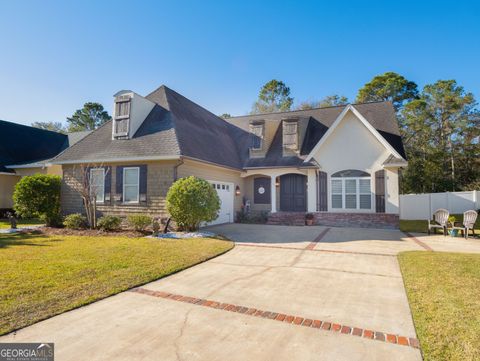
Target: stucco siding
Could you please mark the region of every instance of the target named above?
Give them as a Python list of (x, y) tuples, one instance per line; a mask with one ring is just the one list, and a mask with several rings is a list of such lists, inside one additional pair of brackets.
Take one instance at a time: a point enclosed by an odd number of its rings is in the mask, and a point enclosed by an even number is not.
[(62, 175), (62, 166), (58, 165), (53, 165), (46, 167), (24, 168), (15, 168), (15, 173), (21, 176), (28, 176), (36, 174), (41, 174)]
[(6, 175), (0, 174), (0, 209), (13, 208), (13, 200), (12, 198), (15, 186), (15, 185), (20, 179), (20, 177), (15, 175)]
[(399, 214), (400, 209), (399, 206), (399, 186), (398, 169), (394, 168), (385, 169), (385, 180), (386, 186), (385, 201), (386, 213), (390, 213)]
[(234, 211), (237, 212), (241, 210), (242, 203), (242, 199), (245, 193), (244, 179), (240, 177), (241, 172), (231, 169), (216, 166), (204, 163), (186, 159), (183, 164), (179, 166), (177, 174), (178, 178), (187, 177), (192, 175), (206, 180), (233, 183), (235, 189), (238, 184), (240, 191), (240, 195), (234, 195)]
[[(371, 175), (371, 191), (373, 196), (375, 189), (375, 172), (379, 170), (383, 169), (383, 163), (388, 157), (390, 153), (356, 116), (350, 111), (313, 156), (314, 160), (319, 164), (322, 171), (327, 172), (328, 180), (328, 185), (327, 189), (328, 197), (328, 212), (338, 212), (342, 210), (331, 209), (331, 175), (339, 171), (350, 169), (365, 171)], [(386, 198), (386, 213), (398, 213), (398, 177), (395, 170), (391, 170), (386, 172), (387, 181), (386, 190), (389, 194)], [(370, 211), (362, 210), (357, 210), (357, 212), (375, 212), (375, 203), (372, 195), (372, 208)]]

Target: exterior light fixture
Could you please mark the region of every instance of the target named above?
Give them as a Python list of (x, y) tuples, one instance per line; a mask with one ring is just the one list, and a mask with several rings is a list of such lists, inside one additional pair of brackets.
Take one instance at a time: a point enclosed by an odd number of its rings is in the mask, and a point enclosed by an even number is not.
[(235, 189), (235, 195), (239, 196), (241, 194), (239, 185), (237, 185)]

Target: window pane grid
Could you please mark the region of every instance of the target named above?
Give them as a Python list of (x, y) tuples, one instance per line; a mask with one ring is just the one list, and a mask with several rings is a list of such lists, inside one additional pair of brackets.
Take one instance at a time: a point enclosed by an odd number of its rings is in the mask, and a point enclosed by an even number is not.
[(96, 201), (97, 202), (104, 202), (104, 184), (105, 178), (104, 169), (91, 169), (90, 172), (90, 191), (92, 195), (95, 195)]
[(332, 208), (337, 209), (348, 209), (367, 210), (371, 209), (372, 203), (371, 189), (371, 180), (368, 178), (342, 178), (338, 179), (332, 178), (331, 183), (331, 194)]
[(123, 176), (123, 182), (124, 202), (128, 203), (131, 202), (139, 202), (139, 168), (125, 168)]

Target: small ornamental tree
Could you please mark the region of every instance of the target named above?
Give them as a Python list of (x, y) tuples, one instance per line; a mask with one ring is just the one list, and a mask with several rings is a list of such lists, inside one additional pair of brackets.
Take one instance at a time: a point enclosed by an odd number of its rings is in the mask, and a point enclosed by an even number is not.
[(220, 208), (220, 200), (216, 191), (207, 181), (193, 176), (179, 179), (171, 186), (167, 194), (166, 202), (168, 211), (181, 229), (189, 231), (197, 230), (201, 222), (209, 222), (214, 220), (218, 217), (218, 213)]
[(13, 196), (14, 204), (14, 208), (17, 214), (23, 217), (38, 217), (42, 220), (49, 226), (57, 226), (60, 222), (60, 200), (61, 180), (60, 176), (53, 175), (35, 174), (35, 175), (23, 177), (15, 186), (15, 190)]

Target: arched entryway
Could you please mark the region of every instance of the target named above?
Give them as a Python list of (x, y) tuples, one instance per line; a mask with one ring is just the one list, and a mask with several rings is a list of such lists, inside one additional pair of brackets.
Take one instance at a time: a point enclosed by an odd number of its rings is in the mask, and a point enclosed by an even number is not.
[(307, 203), (306, 186), (307, 178), (305, 175), (297, 174), (287, 174), (280, 176), (280, 211), (301, 212), (305, 212), (307, 208)]

